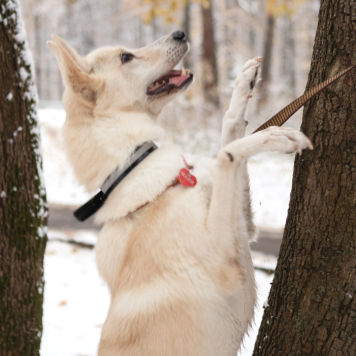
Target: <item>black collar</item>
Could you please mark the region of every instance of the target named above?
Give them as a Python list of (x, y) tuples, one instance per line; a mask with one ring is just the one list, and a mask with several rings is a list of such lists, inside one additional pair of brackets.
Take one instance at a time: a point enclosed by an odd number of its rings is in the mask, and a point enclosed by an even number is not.
[(158, 148), (154, 142), (150, 141), (136, 148), (135, 152), (131, 155), (127, 163), (124, 167), (118, 168), (108, 177), (100, 188), (100, 191), (90, 200), (75, 211), (74, 212), (74, 216), (80, 221), (84, 221), (100, 209), (109, 195), (120, 182), (140, 163), (149, 155)]

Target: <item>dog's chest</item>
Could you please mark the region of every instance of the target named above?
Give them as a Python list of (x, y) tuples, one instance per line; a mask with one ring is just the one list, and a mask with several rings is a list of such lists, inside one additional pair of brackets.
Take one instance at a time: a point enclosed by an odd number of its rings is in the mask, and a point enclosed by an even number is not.
[(96, 255), (99, 272), (108, 284), (112, 293), (118, 289), (127, 288), (132, 288), (136, 285), (146, 284), (164, 274), (169, 274), (177, 270), (189, 270), (193, 264), (194, 254), (204, 253), (205, 222), (208, 206), (208, 198), (199, 192), (180, 187), (176, 187), (169, 190), (153, 202), (136, 212), (116, 221), (111, 221), (104, 225), (99, 238), (96, 249)]

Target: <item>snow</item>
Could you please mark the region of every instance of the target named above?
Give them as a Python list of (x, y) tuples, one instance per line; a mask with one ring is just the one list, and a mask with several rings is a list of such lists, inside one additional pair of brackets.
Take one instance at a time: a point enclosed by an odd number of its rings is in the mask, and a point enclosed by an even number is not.
[[(49, 231), (49, 241), (47, 245), (44, 264), (45, 278), (43, 332), (40, 356), (95, 356), (100, 337), (101, 328), (105, 320), (110, 301), (109, 292), (103, 280), (99, 277), (95, 262), (94, 250), (56, 241), (58, 239), (64, 240), (68, 239), (93, 243), (96, 238), (96, 233), (83, 231), (77, 232), (66, 232)], [(263, 313), (263, 301), (267, 299), (273, 276), (257, 270), (255, 274), (258, 290), (258, 304), (256, 308), (255, 321), (253, 327), (244, 341), (244, 346), (238, 356), (251, 356)], [(274, 257), (268, 256), (266, 261), (270, 264)], [(261, 255), (257, 259), (260, 266), (263, 261)]]
[(22, 81), (25, 82), (29, 75), (25, 68), (23, 67), (22, 66), (19, 70), (19, 73)]
[(9, 0), (6, 4), (7, 9), (11, 11), (15, 10), (16, 8), (16, 4), (10, 1)]
[(255, 342), (258, 334), (258, 330), (262, 320), (264, 310), (263, 305), (263, 301), (267, 299), (273, 279), (273, 275), (267, 275), (266, 273), (256, 270), (255, 269), (256, 286), (257, 284), (258, 302), (255, 311), (255, 318), (253, 328), (249, 331), (249, 335), (245, 337), (244, 342), (244, 346), (238, 354), (238, 356), (251, 356), (253, 352)]
[(13, 95), (10, 91), (9, 94), (7, 96), (7, 100), (10, 101), (13, 99)]
[(43, 324), (44, 328), (41, 346), (41, 356), (83, 356), (96, 355), (102, 325), (105, 319), (109, 304), (109, 292), (103, 281), (99, 278), (95, 262), (94, 250), (79, 248), (61, 242), (49, 241), (47, 245), (45, 257), (45, 284)]
[(250, 175), (250, 179), (252, 202), (252, 206), (255, 213), (255, 223), (257, 227), (274, 230), (283, 230), (287, 216), (291, 190), (294, 159), (294, 155), (284, 155), (277, 153), (265, 153), (254, 156), (249, 160), (248, 167)]
[(65, 120), (65, 111), (58, 109), (39, 109), (38, 113), (41, 125), (41, 132), (43, 152), (43, 162), (44, 178), (46, 183), (47, 195), (47, 201), (51, 204), (66, 206), (78, 206), (86, 202), (91, 196), (85, 191), (84, 187), (80, 186), (77, 182), (63, 150), (60, 134), (60, 130)]

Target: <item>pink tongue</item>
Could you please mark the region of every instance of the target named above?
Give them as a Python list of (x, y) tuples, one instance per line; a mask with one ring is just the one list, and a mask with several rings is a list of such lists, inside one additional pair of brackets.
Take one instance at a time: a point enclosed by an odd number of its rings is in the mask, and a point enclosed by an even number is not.
[(169, 84), (172, 84), (178, 87), (187, 79), (189, 78), (189, 74), (182, 76), (170, 77), (169, 80)]

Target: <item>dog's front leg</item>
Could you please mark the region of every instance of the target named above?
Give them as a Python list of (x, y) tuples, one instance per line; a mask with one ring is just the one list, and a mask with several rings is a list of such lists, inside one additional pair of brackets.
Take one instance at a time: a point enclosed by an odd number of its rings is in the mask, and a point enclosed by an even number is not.
[[(246, 62), (241, 71), (240, 75), (236, 78), (232, 95), (230, 106), (223, 119), (222, 136), (222, 144), (223, 148), (227, 144), (235, 140), (245, 136), (245, 132), (248, 122), (246, 119), (246, 111), (251, 94), (260, 76), (260, 66), (262, 62), (262, 57), (257, 57)], [(253, 216), (251, 206), (249, 180), (246, 159), (236, 171), (236, 179), (240, 182), (240, 186), (233, 193), (235, 197), (235, 204), (232, 210), (235, 215), (235, 221), (240, 221), (244, 220), (244, 227), (239, 226), (240, 232), (243, 228), (247, 233), (249, 239), (253, 240), (256, 234), (256, 228), (253, 222)]]
[(242, 196), (238, 188), (241, 184), (242, 177), (239, 173), (239, 168), (248, 157), (261, 152), (270, 151), (277, 151), (286, 153), (299, 152), (304, 148), (313, 148), (308, 138), (300, 132), (288, 128), (272, 127), (268, 129), (247, 137), (233, 141), (220, 150), (218, 156), (212, 196), (208, 214), (207, 227), (213, 242), (213, 249), (215, 253), (210, 259), (215, 269), (214, 274), (223, 289), (230, 291), (239, 286), (239, 281), (248, 280), (247, 276), (251, 275), (252, 265), (247, 237), (243, 219), (236, 221), (236, 207), (241, 209)]
[(256, 84), (260, 76), (260, 66), (262, 62), (262, 57), (257, 57), (246, 62), (242, 69), (240, 74), (236, 78), (229, 108), (223, 117), (222, 132), (222, 147), (231, 142), (237, 139), (245, 136), (245, 132), (248, 122), (246, 119), (246, 111), (249, 100)]

